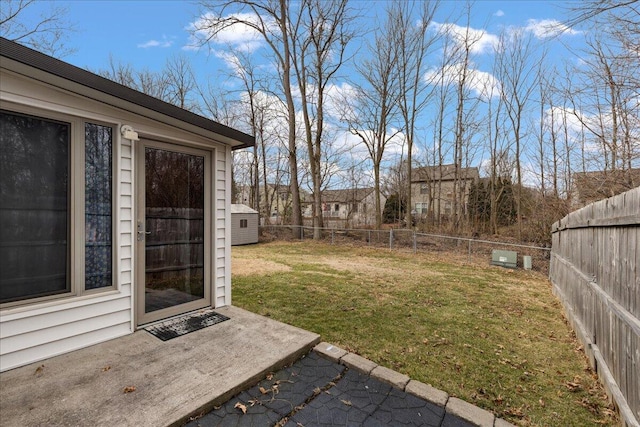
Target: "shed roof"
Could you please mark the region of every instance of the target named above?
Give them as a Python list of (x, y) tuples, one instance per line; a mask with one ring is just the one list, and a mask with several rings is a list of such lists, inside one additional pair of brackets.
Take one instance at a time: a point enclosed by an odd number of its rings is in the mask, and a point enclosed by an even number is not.
[(0, 37), (0, 67), (83, 95), (101, 102), (193, 132), (209, 138), (216, 136), (235, 150), (255, 145), (255, 138), (247, 134), (125, 86), (7, 39)]
[(237, 213), (252, 214), (258, 214), (258, 211), (255, 210), (246, 205), (242, 204), (231, 204), (231, 213), (233, 214)]

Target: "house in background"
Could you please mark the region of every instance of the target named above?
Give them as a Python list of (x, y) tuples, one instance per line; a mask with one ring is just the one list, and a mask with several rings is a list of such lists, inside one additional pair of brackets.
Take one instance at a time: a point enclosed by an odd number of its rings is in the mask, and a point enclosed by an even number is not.
[(253, 145), (255, 138), (5, 39), (0, 39), (0, 284), (0, 371), (9, 369), (132, 333), (146, 323), (201, 308), (225, 306), (231, 302), (231, 150)]
[(632, 168), (634, 169), (623, 170), (582, 172), (572, 174), (571, 195), (571, 207), (574, 210), (600, 200), (606, 199), (622, 193), (634, 188), (640, 186), (640, 168)]
[[(278, 225), (282, 224), (291, 208), (292, 202), (292, 197), (289, 185), (277, 184), (268, 183), (266, 189), (262, 184), (259, 188), (259, 210), (262, 224), (269, 224)], [(234, 202), (240, 204), (252, 206), (253, 187), (249, 185), (240, 185), (234, 201)], [(304, 198), (304, 194), (301, 189), (301, 198)]]
[(231, 204), (231, 221), (232, 225), (231, 238), (231, 245), (234, 246), (259, 243), (259, 216), (257, 211), (243, 204)]
[[(373, 188), (356, 188), (354, 189), (326, 190), (322, 192), (323, 214), (323, 220), (326, 227), (334, 227), (376, 225), (375, 193)], [(313, 217), (313, 195), (306, 195), (304, 200), (303, 213), (303, 217), (308, 219)], [(387, 199), (381, 194), (381, 214)]]
[(430, 166), (415, 168), (412, 175), (411, 188), (411, 198), (413, 205), (413, 209), (418, 218), (426, 218), (429, 213), (436, 216), (439, 211), (442, 217), (447, 218), (453, 214), (454, 198), (454, 184), (458, 188), (457, 192), (463, 194), (462, 199), (464, 201), (463, 212), (467, 212), (471, 183), (479, 181), (479, 173), (477, 167), (461, 168), (457, 175), (455, 165), (449, 164), (440, 166)]

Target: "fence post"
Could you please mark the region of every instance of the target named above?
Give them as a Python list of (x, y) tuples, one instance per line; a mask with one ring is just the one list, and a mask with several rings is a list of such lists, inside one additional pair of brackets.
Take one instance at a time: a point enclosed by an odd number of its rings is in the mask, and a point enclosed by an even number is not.
[(389, 240), (390, 250), (393, 249), (393, 228), (390, 229)]
[(370, 247), (371, 243), (371, 230), (368, 230), (368, 244)]
[(413, 246), (414, 254), (417, 253), (417, 248), (416, 233), (414, 229), (413, 234)]
[(334, 229), (331, 229), (331, 242), (333, 246), (334, 243)]
[(471, 261), (471, 241), (469, 238), (468, 243), (468, 263), (472, 262)]
[(300, 240), (303, 241), (304, 239), (304, 230), (303, 226), (299, 226)]

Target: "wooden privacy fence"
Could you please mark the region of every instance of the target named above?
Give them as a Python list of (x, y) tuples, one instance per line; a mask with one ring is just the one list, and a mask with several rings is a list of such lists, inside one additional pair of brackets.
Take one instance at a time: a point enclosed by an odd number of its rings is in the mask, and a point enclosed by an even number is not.
[(550, 276), (554, 292), (563, 303), (567, 316), (584, 348), (592, 367), (596, 370), (610, 397), (618, 406), (623, 422), (630, 426), (637, 426), (640, 419), (640, 205), (640, 187), (619, 195), (590, 205), (571, 213), (553, 225)]

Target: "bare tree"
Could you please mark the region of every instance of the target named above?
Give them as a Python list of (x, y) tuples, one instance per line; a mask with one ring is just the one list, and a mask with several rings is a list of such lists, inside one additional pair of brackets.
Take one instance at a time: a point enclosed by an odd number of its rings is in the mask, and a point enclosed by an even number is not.
[(522, 204), (523, 194), (523, 172), (522, 163), (524, 155), (524, 142), (526, 135), (525, 123), (524, 118), (532, 103), (532, 96), (537, 85), (539, 59), (537, 57), (531, 34), (524, 31), (511, 29), (501, 34), (500, 43), (496, 52), (496, 59), (498, 63), (498, 74), (501, 84), (501, 95), (510, 126), (510, 135), (513, 139), (515, 151), (514, 155), (516, 180), (516, 197), (517, 232), (520, 239), (522, 232), (523, 208)]
[(454, 231), (460, 231), (463, 217), (467, 214), (464, 209), (466, 202), (468, 178), (465, 174), (472, 158), (471, 144), (473, 135), (477, 129), (476, 115), (478, 106), (486, 92), (487, 88), (483, 88), (480, 95), (472, 93), (471, 86), (478, 85), (477, 76), (472, 68), (472, 54), (474, 46), (480, 41), (480, 35), (472, 34), (470, 26), (470, 20), (473, 6), (468, 2), (465, 7), (465, 16), (466, 22), (464, 34), (457, 36), (459, 42), (452, 53), (452, 61), (453, 65), (449, 70), (454, 73), (455, 96), (456, 94), (455, 115), (453, 133), (453, 152), (454, 172), (452, 194), (452, 205), (451, 213), (453, 218), (452, 225)]
[(398, 105), (399, 96), (398, 73), (398, 49), (393, 39), (387, 35), (406, 30), (397, 27), (398, 23), (388, 9), (384, 26), (378, 27), (374, 37), (374, 43), (368, 47), (368, 59), (362, 61), (357, 67), (358, 73), (364, 83), (356, 85), (356, 94), (353, 100), (345, 100), (346, 105), (343, 118), (352, 134), (358, 136), (360, 140), (367, 150), (373, 165), (376, 218), (376, 227), (380, 228), (382, 223), (380, 173), (386, 147), (393, 138), (401, 132), (401, 127), (392, 128), (393, 123), (397, 123), (399, 110)]
[(118, 62), (110, 55), (108, 68), (96, 71), (96, 74), (141, 92), (159, 99), (166, 100), (167, 87), (167, 83), (162, 74), (151, 71), (148, 69), (143, 69), (137, 70), (130, 64)]
[[(404, 124), (404, 134), (407, 147), (406, 174), (406, 188), (403, 192), (405, 196), (406, 210), (406, 224), (413, 225), (411, 190), (413, 159), (413, 149), (416, 137), (416, 129), (418, 118), (428, 103), (433, 92), (429, 91), (424, 77), (427, 57), (438, 38), (438, 33), (428, 31), (440, 2), (424, 2), (408, 1), (395, 3), (391, 7), (391, 19), (398, 20), (397, 27), (405, 29), (389, 36), (394, 38), (398, 48), (398, 64), (399, 106)], [(417, 24), (414, 9), (418, 8), (418, 19)]]
[(0, 36), (56, 57), (63, 57), (72, 53), (75, 49), (70, 49), (65, 45), (66, 39), (71, 32), (75, 31), (74, 24), (68, 21), (66, 16), (68, 12), (66, 8), (51, 3), (48, 12), (44, 12), (35, 18), (31, 15), (35, 13), (33, 7), (37, 0), (2, 0), (0, 4)]
[[(640, 158), (640, 106), (637, 100), (637, 90), (630, 83), (637, 73), (637, 68), (626, 61), (619, 59), (609, 46), (608, 46), (597, 36), (589, 42), (582, 67), (573, 69), (572, 73), (577, 82), (565, 93), (571, 104), (572, 113), (586, 131), (592, 146), (597, 146), (600, 150), (590, 153), (595, 163), (591, 166), (606, 172), (619, 170), (623, 172), (630, 171)], [(626, 173), (628, 181), (633, 179), (632, 174)], [(588, 152), (584, 154), (588, 164), (590, 155)]]
[(166, 85), (164, 100), (181, 108), (192, 111), (197, 109), (197, 103), (191, 98), (197, 89), (197, 84), (191, 64), (188, 58), (185, 55), (181, 54), (170, 57), (167, 61), (162, 72), (163, 78)]
[(323, 178), (322, 166), (325, 120), (325, 103), (328, 86), (344, 62), (344, 56), (348, 44), (355, 34), (350, 28), (351, 17), (347, 8), (348, 0), (303, 0), (299, 7), (299, 14), (292, 32), (292, 47), (293, 63), (300, 93), (300, 99), (304, 125), (304, 133), (308, 154), (309, 168), (312, 180), (314, 238), (319, 240), (323, 221), (321, 190)]
[(194, 35), (202, 38), (202, 42), (206, 43), (212, 40), (225, 29), (235, 26), (244, 26), (252, 29), (260, 34), (272, 53), (278, 68), (282, 92), (286, 102), (288, 114), (288, 148), (290, 188), (292, 201), (291, 212), (292, 226), (302, 226), (300, 191), (298, 180), (296, 125), (296, 112), (291, 81), (291, 75), (293, 62), (290, 30), (291, 26), (289, 13), (290, 5), (289, 0), (272, 1), (268, 0), (232, 0), (223, 2), (204, 0), (200, 3), (208, 11), (213, 13), (204, 14), (199, 26), (194, 29)]

